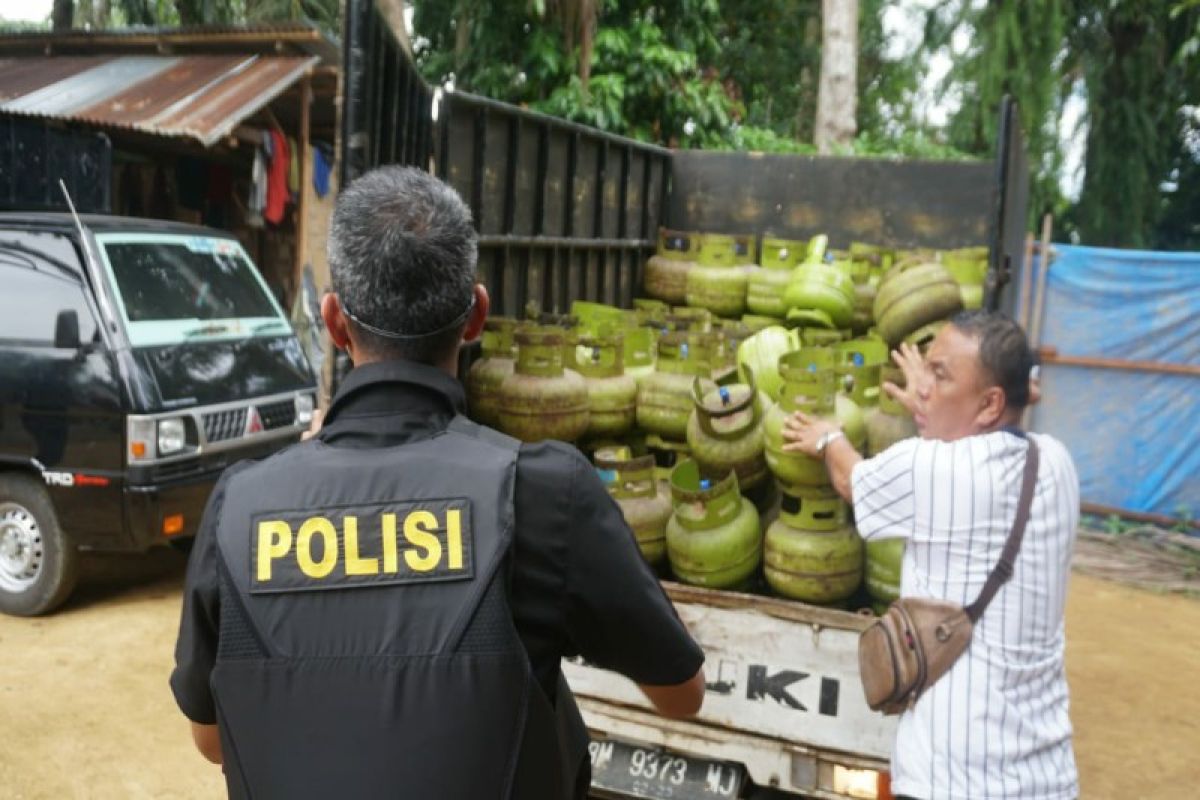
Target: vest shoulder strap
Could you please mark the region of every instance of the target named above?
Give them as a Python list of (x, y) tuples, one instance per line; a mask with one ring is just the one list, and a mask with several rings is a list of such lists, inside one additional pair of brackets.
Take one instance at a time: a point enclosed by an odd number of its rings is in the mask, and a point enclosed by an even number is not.
[(447, 426), (448, 430), (486, 442), (498, 447), (515, 453), (520, 451), (521, 441), (489, 427), (481, 425), (461, 415), (456, 415)]

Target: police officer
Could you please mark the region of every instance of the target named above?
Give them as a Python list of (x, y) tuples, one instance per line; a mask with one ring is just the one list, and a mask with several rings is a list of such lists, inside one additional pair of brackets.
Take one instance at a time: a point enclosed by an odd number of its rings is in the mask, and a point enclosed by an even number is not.
[(525, 445), (464, 418), (464, 390), (454, 378), (460, 344), (478, 338), (488, 311), (488, 292), (475, 283), (476, 241), (468, 210), (453, 190), (416, 168), (383, 167), (361, 177), (339, 195), (328, 241), (333, 290), (320, 309), (332, 339), (354, 362), (315, 437), (258, 462), (244, 462), (225, 471), (209, 501), (190, 560), (171, 686), (203, 755), (222, 765), (231, 798), (583, 798), (589, 782), (586, 730), (559, 668), (561, 657), (577, 655), (635, 680), (661, 713), (682, 717), (698, 711), (704, 692), (703, 657), (637, 550), (634, 538), (591, 466), (574, 448), (556, 441)]

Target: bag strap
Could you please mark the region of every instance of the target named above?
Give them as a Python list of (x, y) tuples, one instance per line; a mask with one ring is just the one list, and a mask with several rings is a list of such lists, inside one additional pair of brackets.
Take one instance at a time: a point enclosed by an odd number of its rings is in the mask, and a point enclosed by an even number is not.
[(1026, 458), (1016, 516), (1002, 552), (999, 562), (989, 575), (982, 590), (974, 602), (966, 607), (965, 611), (973, 624), (977, 623), (998, 591), (1013, 575), (1015, 561), (1019, 551), (1030, 514), (1032, 501), (1039, 465), (1039, 450), (1033, 438), (1027, 437), (1028, 444)]

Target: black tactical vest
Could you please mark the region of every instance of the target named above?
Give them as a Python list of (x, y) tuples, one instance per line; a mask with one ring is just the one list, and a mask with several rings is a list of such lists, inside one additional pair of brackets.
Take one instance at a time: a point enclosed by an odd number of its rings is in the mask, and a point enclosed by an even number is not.
[(241, 471), (228, 485), (219, 513), (218, 538), (222, 576), (219, 651), (212, 679), (231, 798), (405, 798), (438, 800), (504, 798), (560, 800), (572, 796), (585, 743), (570, 692), (561, 680), (557, 714), (534, 679), (507, 602), (507, 564), (512, 535), (517, 442), (459, 417), (444, 431), (427, 439), (385, 449), (343, 449), (313, 439)]

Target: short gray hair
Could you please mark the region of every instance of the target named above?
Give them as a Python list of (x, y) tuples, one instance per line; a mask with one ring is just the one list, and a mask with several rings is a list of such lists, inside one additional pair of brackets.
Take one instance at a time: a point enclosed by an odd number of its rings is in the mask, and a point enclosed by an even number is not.
[[(477, 239), (468, 207), (451, 187), (424, 171), (413, 167), (384, 166), (365, 173), (338, 194), (327, 243), (333, 289), (345, 308), (364, 324), (405, 336), (416, 336), (445, 328), (462, 315), (472, 299), (477, 260)], [(355, 328), (362, 345), (380, 356), (430, 362), (446, 355), (448, 348), (457, 345), (462, 327), (456, 326), (442, 335), (413, 339), (391, 339), (370, 333), (360, 326)]]

